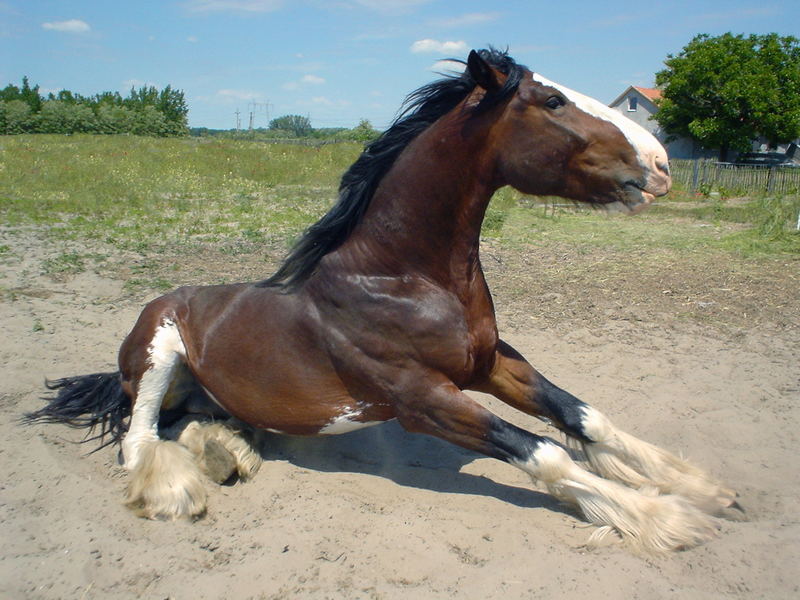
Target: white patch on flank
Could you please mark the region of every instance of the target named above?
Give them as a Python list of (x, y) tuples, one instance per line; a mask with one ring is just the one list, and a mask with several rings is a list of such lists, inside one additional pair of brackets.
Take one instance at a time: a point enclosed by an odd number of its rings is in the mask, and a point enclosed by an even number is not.
[(362, 422), (356, 420), (361, 414), (361, 410), (352, 408), (347, 406), (342, 414), (336, 417), (319, 431), (319, 435), (335, 435), (347, 433), (353, 431), (381, 423), (381, 421)]
[(185, 348), (174, 321), (167, 319), (157, 328), (148, 350), (150, 367), (143, 375), (140, 381), (131, 419), (129, 430), (122, 443), (126, 469), (130, 470), (136, 466), (142, 446), (149, 442), (158, 441), (158, 419), (162, 401), (169, 387), (174, 369), (181, 357), (185, 355)]
[(644, 168), (651, 170), (655, 168), (655, 162), (667, 165), (667, 156), (663, 147), (656, 138), (642, 127), (621, 113), (592, 98), (570, 89), (546, 78), (537, 73), (532, 73), (533, 80), (543, 85), (551, 87), (561, 92), (580, 109), (591, 115), (614, 124), (623, 134), (636, 151)]

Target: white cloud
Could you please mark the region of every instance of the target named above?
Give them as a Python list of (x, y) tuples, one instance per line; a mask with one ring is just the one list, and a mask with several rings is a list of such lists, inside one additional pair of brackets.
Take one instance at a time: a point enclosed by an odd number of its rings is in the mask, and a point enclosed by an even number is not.
[(190, 43), (196, 43), (199, 41), (197, 37), (195, 36), (190, 36), (186, 38), (186, 41)]
[(437, 53), (441, 54), (448, 53), (465, 53), (468, 47), (465, 41), (439, 41), (431, 39), (424, 39), (416, 41), (411, 45), (410, 49), (412, 53)]
[(159, 88), (159, 86), (153, 82), (149, 82), (132, 78), (122, 82), (122, 90), (128, 91), (133, 88), (150, 87), (150, 86)]
[(323, 96), (318, 96), (308, 99), (298, 100), (297, 105), (301, 106), (322, 107), (328, 107), (343, 108), (351, 106), (350, 102), (346, 100), (331, 100), (330, 98)]
[(284, 0), (190, 0), (183, 5), (191, 12), (241, 12), (245, 13), (264, 12), (271, 12), (281, 9), (284, 3)]
[(327, 81), (323, 78), (313, 74), (305, 74), (300, 80), (287, 82), (281, 86), (283, 90), (291, 91), (295, 91), (307, 85), (319, 85), (323, 84)]
[(385, 14), (401, 14), (409, 12), (418, 6), (431, 2), (433, 0), (355, 0), (355, 3), (368, 9)]
[(80, 34), (89, 32), (92, 28), (86, 22), (78, 19), (70, 19), (65, 21), (51, 22), (44, 22), (41, 27), (47, 30), (51, 30), (68, 33), (73, 33)]
[(259, 100), (262, 96), (260, 93), (247, 90), (225, 89), (221, 89), (216, 92), (216, 98), (228, 101), (248, 101)]
[(495, 21), (501, 17), (501, 13), (497, 12), (489, 13), (470, 13), (454, 17), (433, 20), (431, 23), (436, 26), (447, 28), (455, 28), (464, 27), (482, 24)]
[(464, 73), (465, 66), (463, 63), (446, 59), (437, 61), (428, 69), (436, 73), (447, 74), (449, 73), (456, 74)]

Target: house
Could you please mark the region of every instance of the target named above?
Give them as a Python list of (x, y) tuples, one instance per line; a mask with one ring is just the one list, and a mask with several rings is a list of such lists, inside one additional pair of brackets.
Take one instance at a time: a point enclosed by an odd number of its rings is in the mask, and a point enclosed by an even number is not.
[(716, 157), (715, 151), (705, 149), (696, 145), (693, 140), (686, 138), (680, 138), (667, 142), (667, 134), (662, 131), (657, 122), (651, 118), (658, 110), (656, 101), (661, 98), (661, 91), (657, 89), (634, 86), (630, 86), (608, 106), (623, 114), (653, 134), (665, 147), (670, 158), (687, 159), (702, 157)]
[[(677, 159), (710, 158), (717, 158), (719, 151), (706, 149), (698, 145), (692, 140), (688, 138), (679, 138), (668, 142), (666, 133), (661, 130), (657, 121), (651, 118), (658, 110), (657, 102), (661, 97), (661, 91), (657, 89), (634, 86), (630, 86), (608, 106), (623, 114), (653, 134), (665, 147), (670, 158)], [(753, 141), (752, 150), (757, 152), (771, 150), (778, 152), (786, 152), (790, 144), (782, 144), (775, 148), (770, 148), (764, 138)], [(793, 142), (800, 145), (800, 139)]]

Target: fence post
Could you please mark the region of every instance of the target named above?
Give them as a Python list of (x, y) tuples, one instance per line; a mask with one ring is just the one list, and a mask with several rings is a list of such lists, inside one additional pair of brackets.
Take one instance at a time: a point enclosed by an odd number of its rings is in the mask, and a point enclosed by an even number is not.
[(698, 187), (699, 165), (699, 158), (695, 158), (693, 164), (692, 181), (691, 188), (691, 192), (694, 193), (697, 191)]
[(767, 193), (771, 193), (773, 191), (774, 181), (774, 175), (776, 168), (775, 166), (770, 166), (767, 181), (767, 190), (766, 188)]

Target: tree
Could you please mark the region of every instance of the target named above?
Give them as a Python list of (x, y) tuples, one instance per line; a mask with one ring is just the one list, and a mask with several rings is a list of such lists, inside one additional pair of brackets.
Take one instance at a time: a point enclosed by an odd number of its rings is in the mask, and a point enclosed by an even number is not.
[(95, 132), (97, 128), (96, 117), (90, 107), (83, 104), (71, 103), (60, 100), (47, 100), (42, 104), (42, 108), (38, 115), (37, 130), (44, 133), (70, 134)]
[(18, 99), (7, 101), (0, 101), (0, 124), (2, 124), (2, 129), (0, 133), (7, 134), (18, 134), (32, 132), (35, 128), (35, 119), (30, 107), (25, 101)]
[(285, 131), (297, 137), (304, 137), (310, 135), (312, 131), (312, 126), (309, 118), (298, 115), (288, 115), (279, 117), (270, 121), (269, 129)]
[(21, 89), (11, 83), (0, 91), (0, 100), (7, 101), (19, 100), (25, 102), (30, 108), (32, 113), (38, 112), (41, 108), (42, 100), (39, 94), (39, 86), (37, 85), (31, 88), (27, 76), (23, 76)]
[(747, 151), (756, 137), (764, 136), (771, 146), (800, 137), (800, 40), (792, 36), (781, 37), (776, 34), (743, 36), (727, 33), (720, 36), (698, 35), (676, 56), (668, 55), (665, 69), (656, 73), (656, 83), (663, 91), (655, 119), (671, 137), (686, 136), (709, 148), (720, 148), (720, 161), (726, 161), (729, 149)]
[(358, 125), (351, 130), (347, 132), (346, 137), (355, 141), (365, 142), (369, 142), (377, 138), (380, 133), (372, 125), (368, 119), (361, 119)]

